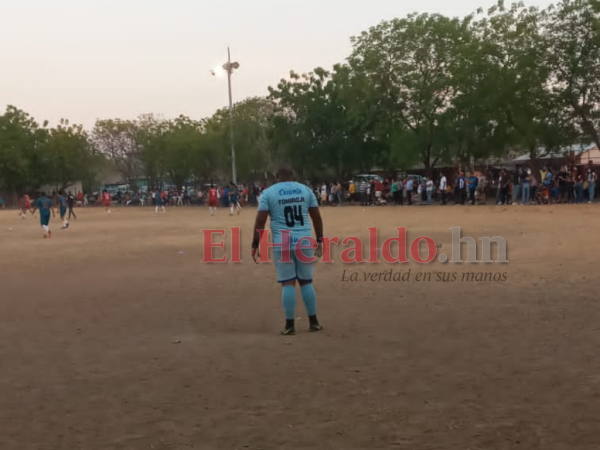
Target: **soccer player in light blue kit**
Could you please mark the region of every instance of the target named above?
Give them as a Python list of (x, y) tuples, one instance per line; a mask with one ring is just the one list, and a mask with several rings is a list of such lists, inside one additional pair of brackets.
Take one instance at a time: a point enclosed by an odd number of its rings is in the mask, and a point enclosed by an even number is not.
[(315, 227), (317, 250), (308, 248), (301, 250), (306, 257), (322, 256), (323, 225), (316, 198), (308, 186), (293, 181), (293, 171), (290, 166), (284, 165), (279, 168), (277, 175), (278, 183), (262, 192), (255, 224), (252, 246), (252, 256), (257, 261), (260, 238), (259, 230), (265, 229), (267, 218), (270, 217), (273, 236), (273, 244), (282, 243), (282, 239), (287, 234), (282, 231), (288, 231), (289, 260), (283, 253), (282, 247), (273, 247), (273, 258), (276, 269), (278, 282), (282, 285), (282, 300), (286, 323), (282, 335), (295, 335), (296, 280), (298, 281), (309, 319), (309, 331), (314, 332), (323, 330), (317, 318), (316, 297), (313, 281), (314, 263), (304, 263), (297, 258), (295, 250), (296, 243), (300, 241), (303, 246), (309, 245), (309, 241), (303, 238), (312, 237), (311, 220)]

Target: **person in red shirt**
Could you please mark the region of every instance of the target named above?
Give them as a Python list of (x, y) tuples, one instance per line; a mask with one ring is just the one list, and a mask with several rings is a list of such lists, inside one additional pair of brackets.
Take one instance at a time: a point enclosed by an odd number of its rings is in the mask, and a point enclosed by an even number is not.
[(25, 194), (22, 201), (21, 206), (20, 218), (24, 219), (26, 218), (26, 213), (27, 211), (31, 211), (31, 204), (30, 197), (26, 194)]
[(208, 199), (210, 211), (211, 216), (214, 216), (216, 213), (217, 204), (218, 200), (218, 192), (215, 186), (213, 185), (212, 184), (208, 192)]
[(380, 180), (378, 178), (375, 183), (375, 195), (377, 202), (380, 202), (382, 197), (382, 184)]
[(110, 194), (105, 190), (103, 190), (102, 198), (105, 208), (106, 213), (111, 214), (110, 206), (111, 200)]

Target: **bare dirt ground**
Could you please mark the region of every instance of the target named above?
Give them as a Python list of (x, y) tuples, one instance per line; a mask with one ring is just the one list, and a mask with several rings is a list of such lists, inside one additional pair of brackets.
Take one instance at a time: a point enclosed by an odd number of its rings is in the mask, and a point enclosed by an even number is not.
[[(298, 294), (299, 334), (291, 338), (277, 335), (284, 320), (273, 266), (250, 263), (249, 248), (254, 212), (246, 208), (240, 217), (229, 217), (224, 209), (212, 220), (206, 208), (172, 209), (156, 217), (151, 209), (117, 208), (109, 218), (101, 209), (78, 209), (79, 217), (66, 232), (54, 219), (52, 240), (44, 240), (37, 219), (18, 220), (16, 211), (0, 211), (0, 450), (23, 450), (343, 449), (470, 450), (541, 449), (600, 449), (600, 323), (598, 261), (600, 210), (597, 206), (577, 206), (525, 207), (329, 208), (323, 210), (327, 235), (367, 237), (367, 226), (381, 226), (380, 237), (393, 236), (395, 227), (408, 226), (409, 237), (432, 236), (448, 252), (452, 226), (462, 226), (464, 235), (475, 237), (502, 235), (508, 242), (508, 264), (365, 264), (349, 267), (340, 262), (316, 267), (316, 285), (320, 317), (326, 328), (322, 334), (309, 334), (303, 305)], [(202, 264), (202, 229), (242, 226), (243, 264)], [(411, 272), (411, 282), (364, 281), (362, 273), (390, 270)], [(464, 271), (507, 273), (506, 282), (462, 282)], [(457, 272), (457, 282), (436, 282), (437, 273)], [(359, 282), (342, 282), (343, 270), (359, 272)], [(433, 273), (432, 281), (415, 281), (417, 271)]]

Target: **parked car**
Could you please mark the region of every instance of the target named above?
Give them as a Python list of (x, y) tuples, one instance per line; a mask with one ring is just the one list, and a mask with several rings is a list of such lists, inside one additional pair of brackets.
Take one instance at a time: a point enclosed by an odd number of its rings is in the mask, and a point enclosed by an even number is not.
[(384, 178), (378, 175), (372, 174), (362, 174), (354, 176), (354, 181), (357, 185), (363, 181), (364, 179), (368, 182), (372, 181), (371, 180), (375, 181), (379, 180), (382, 184), (384, 182)]

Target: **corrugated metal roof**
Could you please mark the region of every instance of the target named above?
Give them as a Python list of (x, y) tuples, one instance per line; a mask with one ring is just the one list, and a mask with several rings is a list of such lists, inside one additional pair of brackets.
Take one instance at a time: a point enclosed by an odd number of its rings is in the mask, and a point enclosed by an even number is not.
[[(568, 146), (562, 147), (556, 151), (547, 153), (545, 148), (541, 147), (536, 150), (538, 154), (538, 159), (553, 159), (560, 158), (568, 156), (570, 152), (573, 152), (575, 155), (592, 150), (592, 149), (596, 148), (596, 145), (592, 143), (588, 144), (576, 144)], [(530, 161), (530, 154), (526, 154), (518, 157), (512, 161), (516, 162)]]

